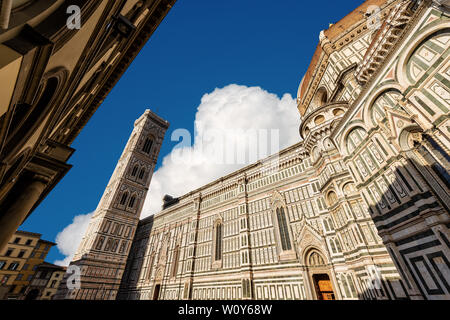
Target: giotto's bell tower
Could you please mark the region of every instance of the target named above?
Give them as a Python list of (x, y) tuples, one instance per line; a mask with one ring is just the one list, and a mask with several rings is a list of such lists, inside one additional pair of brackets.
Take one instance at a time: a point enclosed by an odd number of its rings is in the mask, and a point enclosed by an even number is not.
[(70, 265), (78, 266), (81, 273), (80, 288), (69, 289), (66, 282), (70, 274), (68, 273), (61, 285), (57, 295), (57, 299), (96, 300), (114, 300), (117, 295), (129, 252), (158, 157), (165, 133), (169, 126), (168, 122), (162, 119), (148, 109), (135, 123), (134, 128), (98, 206), (92, 217), (87, 231)]

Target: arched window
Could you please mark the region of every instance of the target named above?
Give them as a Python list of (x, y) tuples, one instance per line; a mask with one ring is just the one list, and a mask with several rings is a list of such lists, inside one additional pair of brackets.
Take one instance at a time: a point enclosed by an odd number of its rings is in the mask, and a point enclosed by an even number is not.
[(104, 251), (109, 251), (112, 245), (112, 241), (114, 240), (110, 239), (107, 241), (107, 243), (105, 247)]
[(172, 271), (171, 273), (172, 277), (175, 277), (177, 274), (179, 259), (179, 253), (180, 249), (178, 245), (177, 245), (174, 251), (174, 254), (172, 264)]
[(153, 143), (153, 142), (150, 138), (146, 138), (144, 145), (142, 150), (143, 150), (144, 153), (149, 154), (150, 154)]
[(130, 198), (129, 205), (127, 205), (131, 208), (135, 208), (134, 207), (136, 201), (136, 197), (134, 196), (133, 196)]
[(144, 178), (145, 172), (145, 168), (142, 168), (140, 171), (139, 175), (139, 179), (142, 180)]
[(217, 261), (221, 260), (222, 258), (222, 223), (218, 223), (216, 226), (215, 243), (215, 253), (214, 260)]
[(131, 176), (134, 177), (136, 176), (138, 169), (138, 165), (135, 165), (132, 170)]
[(334, 191), (330, 191), (328, 194), (327, 198), (329, 206), (332, 206), (337, 203), (338, 199), (336, 193)]
[(316, 94), (313, 99), (312, 104), (313, 108), (316, 109), (316, 108), (324, 106), (327, 102), (328, 101), (328, 97), (327, 90), (323, 87), (321, 87), (316, 93)]
[(124, 192), (126, 193), (123, 193), (120, 203), (120, 205), (125, 205), (127, 201), (128, 197), (128, 192)]
[(288, 226), (287, 224), (285, 212), (283, 207), (276, 209), (276, 213), (277, 217), (278, 225), (280, 237), (282, 250), (284, 251), (291, 250), (292, 248), (289, 235)]

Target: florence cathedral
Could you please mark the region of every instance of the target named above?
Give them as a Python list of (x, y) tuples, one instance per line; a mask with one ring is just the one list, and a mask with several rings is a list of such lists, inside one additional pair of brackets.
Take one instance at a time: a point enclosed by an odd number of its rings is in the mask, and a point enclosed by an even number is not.
[(450, 299), (450, 178), (449, 174), (450, 162), (450, 0), (368, 0), (341, 20), (320, 33), (318, 45), (308, 69), (299, 86), (297, 104), (301, 123), (297, 143), (268, 158), (248, 166), (178, 198), (165, 197), (162, 211), (143, 220), (139, 219), (168, 123), (148, 109), (135, 123), (133, 131), (71, 265), (81, 269), (81, 287), (70, 289), (63, 284), (58, 291), (58, 299), (141, 300), (387, 300), (405, 299), (428, 300)]

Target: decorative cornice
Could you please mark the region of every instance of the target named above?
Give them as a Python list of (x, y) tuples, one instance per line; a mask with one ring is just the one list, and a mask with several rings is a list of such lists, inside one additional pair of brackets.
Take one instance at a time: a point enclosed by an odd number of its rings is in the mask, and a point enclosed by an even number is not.
[[(415, 9), (414, 14), (409, 21), (407, 25), (399, 37), (395, 44), (390, 50), (388, 54), (383, 61), (382, 65), (385, 65), (387, 61), (389, 61), (395, 53), (395, 49), (402, 43), (406, 36), (417, 24), (424, 11), (429, 7), (431, 0), (424, 0), (419, 7)], [(353, 113), (353, 110), (358, 106), (370, 87), (376, 79), (378, 75), (382, 69), (382, 66), (380, 66), (370, 78), (367, 83), (364, 84), (358, 97), (351, 105), (341, 121), (333, 131), (331, 137), (334, 140), (342, 128), (347, 122)]]
[(412, 17), (412, 12), (410, 9), (410, 5), (415, 1), (405, 0), (396, 5), (376, 35), (363, 60), (359, 65), (356, 71), (356, 79), (363, 85), (367, 83), (370, 78), (383, 63), (391, 50), (399, 39), (402, 32)]

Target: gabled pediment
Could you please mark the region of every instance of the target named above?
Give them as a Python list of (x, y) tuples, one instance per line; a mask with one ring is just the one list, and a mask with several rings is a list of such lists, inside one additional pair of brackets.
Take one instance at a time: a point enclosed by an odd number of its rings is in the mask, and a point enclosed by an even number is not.
[(274, 191), (271, 198), (271, 203), (273, 208), (279, 207), (281, 204), (281, 206), (285, 206), (285, 202), (283, 197), (279, 191)]
[(401, 110), (395, 110), (391, 108), (385, 107), (385, 111), (386, 117), (388, 121), (387, 129), (389, 130), (389, 138), (391, 142), (396, 143), (396, 141), (399, 137), (404, 128), (410, 126), (415, 125), (410, 115), (405, 112)]
[(312, 249), (320, 251), (322, 253), (326, 260), (329, 260), (328, 255), (328, 250), (326, 246), (326, 242), (324, 237), (308, 223), (309, 222), (304, 221), (301, 226), (298, 233), (295, 234), (295, 237), (297, 245), (300, 261), (305, 264), (304, 260), (308, 254)]

